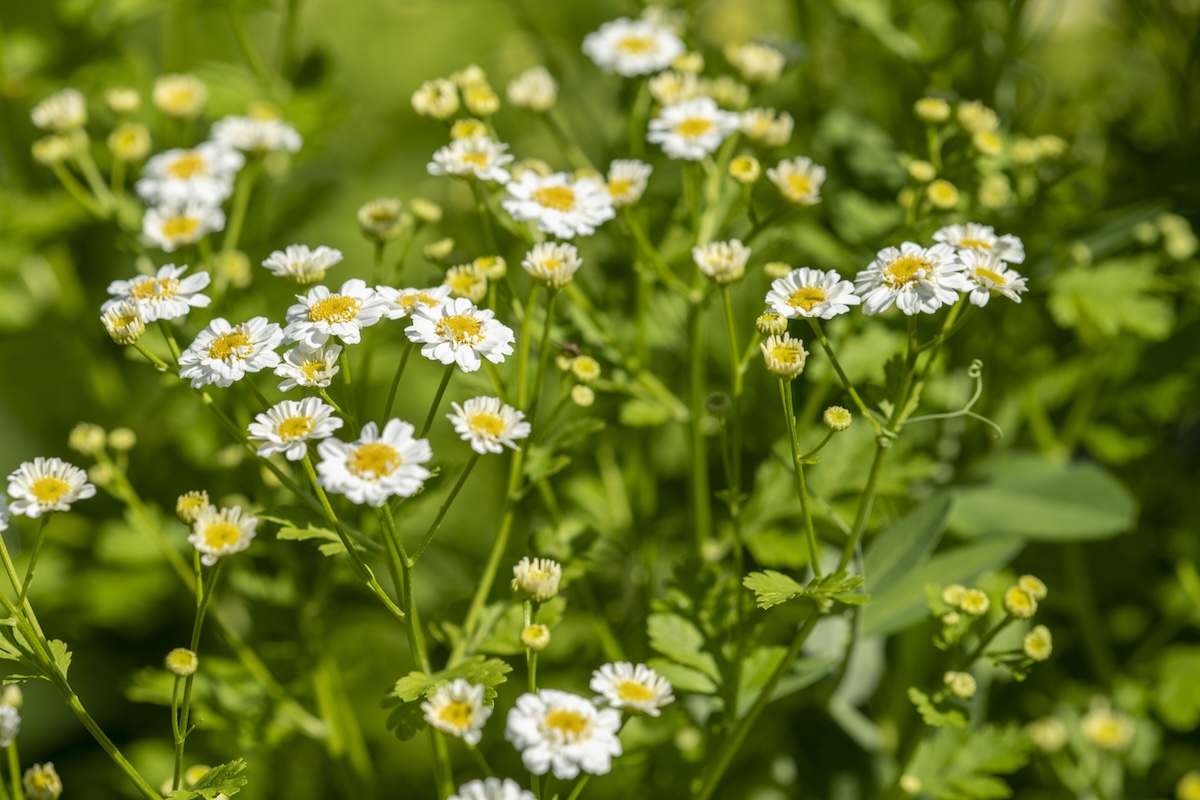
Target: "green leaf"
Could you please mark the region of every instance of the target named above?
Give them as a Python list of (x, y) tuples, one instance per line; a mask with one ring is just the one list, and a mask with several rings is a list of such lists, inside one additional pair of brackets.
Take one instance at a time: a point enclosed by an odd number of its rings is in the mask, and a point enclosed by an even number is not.
[(719, 685), (721, 681), (720, 672), (712, 655), (704, 651), (705, 639), (701, 631), (691, 622), (682, 616), (671, 613), (652, 613), (647, 620), (647, 631), (650, 645), (653, 649), (677, 663), (696, 670), (710, 678)]
[(640, 398), (634, 398), (623, 403), (619, 409), (619, 420), (621, 424), (630, 427), (650, 427), (663, 425), (672, 420), (672, 410), (664, 404), (651, 400)]
[(1158, 680), (1155, 684), (1154, 693), (1155, 708), (1162, 721), (1171, 729), (1183, 733), (1192, 732), (1200, 723), (1200, 646), (1179, 645), (1170, 648), (1163, 653), (1157, 667)]
[(950, 517), (950, 529), (963, 537), (1006, 536), (1045, 541), (1072, 541), (1108, 538), (1131, 528), (1136, 521), (1137, 503), (1127, 488), (1102, 467), (1091, 463), (1057, 463), (1038, 455), (1026, 453), (1006, 453), (990, 458), (971, 471), (980, 484), (962, 489)]
[[(509, 603), (502, 616), (492, 627), (488, 635), (476, 648), (480, 652), (501, 655), (523, 655), (526, 649), (519, 638), (524, 627), (524, 609), (522, 603)], [(540, 606), (537, 621), (553, 628), (561, 619), (566, 607), (566, 599), (560, 595)]]
[(411, 702), (397, 704), (389, 713), (384, 725), (401, 741), (409, 741), (427, 726), (423, 712), (418, 702)]
[(427, 690), (435, 683), (434, 677), (423, 672), (413, 671), (397, 681), (391, 694), (402, 702), (412, 702), (425, 699)]
[(763, 609), (769, 608), (787, 601), (803, 593), (805, 587), (786, 575), (772, 570), (768, 570), (764, 572), (754, 572), (744, 578), (743, 585), (755, 592), (757, 605)]
[(249, 779), (243, 775), (247, 765), (243, 758), (230, 762), (214, 767), (204, 774), (197, 782), (187, 789), (174, 790), (167, 795), (167, 800), (193, 800), (197, 798), (212, 800), (222, 794), (229, 796), (237, 794)]
[(485, 687), (484, 702), (491, 705), (497, 696), (496, 687), (507, 680), (506, 676), (513, 668), (501, 659), (476, 656), (466, 662), (430, 675), (414, 671), (398, 680), (393, 689), (384, 699), (383, 706), (390, 709), (385, 725), (402, 741), (407, 741), (427, 726), (420, 706), (439, 686), (460, 678)]
[(324, 556), (331, 556), (346, 552), (341, 540), (337, 533), (327, 529), (310, 527), (304, 528), (290, 527), (280, 527), (277, 533), (277, 539), (298, 541), (319, 540), (323, 542), (317, 547)]
[(647, 665), (668, 680), (676, 691), (703, 694), (716, 694), (718, 687), (710, 677), (699, 671), (679, 664), (668, 659), (655, 657), (647, 660)]
[(879, 595), (898, 583), (901, 579), (926, 563), (944, 531), (954, 500), (953, 494), (940, 493), (922, 503), (875, 538), (866, 550), (864, 558), (864, 571), (873, 594)]
[(907, 694), (926, 724), (934, 728), (947, 727), (964, 727), (968, 724), (966, 717), (960, 710), (952, 708), (941, 709), (937, 707), (928, 695), (914, 687), (909, 687)]
[(953, 583), (968, 583), (981, 573), (996, 569), (1010, 562), (1025, 547), (1021, 540), (1002, 538), (982, 541), (944, 551), (935, 555), (922, 567), (903, 576), (889, 589), (875, 594), (872, 602), (864, 612), (863, 636), (888, 636), (919, 622), (927, 616), (926, 583), (942, 586)]
[(1174, 306), (1168, 297), (1151, 294), (1162, 288), (1157, 273), (1159, 256), (1149, 253), (1137, 257), (1107, 260), (1098, 264), (1081, 265), (1061, 271), (1051, 280), (1048, 308), (1059, 326), (1075, 329), (1088, 336), (1115, 337), (1123, 333), (1157, 341), (1167, 339), (1175, 323)]
[(1012, 796), (1011, 789), (997, 776), (1014, 773), (1028, 762), (1032, 744), (1026, 734), (1017, 726), (987, 726), (973, 730), (943, 729), (920, 744), (908, 772), (921, 782), (920, 793), (942, 800), (998, 800)]

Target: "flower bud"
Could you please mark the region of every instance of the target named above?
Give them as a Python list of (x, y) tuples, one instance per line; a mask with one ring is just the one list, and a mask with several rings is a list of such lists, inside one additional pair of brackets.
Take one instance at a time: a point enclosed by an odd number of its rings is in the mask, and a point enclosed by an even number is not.
[(757, 317), (755, 324), (757, 332), (761, 335), (766, 336), (778, 336), (787, 331), (788, 319), (773, 311), (767, 311)]
[(360, 228), (364, 236), (377, 242), (383, 242), (391, 239), (398, 235), (402, 227), (402, 205), (400, 200), (396, 198), (381, 197), (369, 202), (359, 208), (357, 215)]
[(63, 790), (63, 785), (52, 763), (48, 762), (44, 764), (35, 764), (25, 771), (22, 782), (25, 796), (28, 800), (58, 800)]
[(500, 99), (491, 86), (485, 83), (477, 83), (462, 88), (464, 104), (471, 113), (482, 117), (486, 117), (496, 113), (500, 107)]
[(435, 224), (441, 221), (443, 214), (443, 210), (441, 206), (434, 202), (423, 198), (417, 197), (411, 199), (409, 205), (412, 212), (419, 221), (428, 224)]
[(470, 118), (457, 121), (451, 126), (450, 135), (453, 140), (461, 139), (469, 139), (488, 135), (488, 130), (485, 124), (477, 119)]
[(1043, 753), (1051, 754), (1060, 751), (1066, 743), (1067, 733), (1065, 726), (1061, 721), (1053, 717), (1048, 717), (1030, 722), (1024, 729), (1036, 747)]
[(1037, 625), (1027, 633), (1023, 640), (1023, 651), (1031, 660), (1039, 662), (1047, 660), (1052, 653), (1053, 647), (1051, 631), (1045, 625)]
[(507, 87), (507, 95), (510, 103), (516, 107), (529, 109), (536, 112), (545, 112), (554, 106), (557, 100), (558, 92), (557, 83), (545, 67), (537, 66), (524, 72), (511, 81)]
[(543, 624), (533, 624), (523, 629), (520, 636), (522, 644), (531, 651), (538, 652), (545, 649), (550, 642), (551, 635), (548, 627)]
[(423, 252), (424, 257), (429, 261), (438, 262), (444, 261), (453, 251), (455, 246), (455, 240), (448, 237), (429, 244), (424, 247)]
[(986, 593), (977, 589), (968, 589), (963, 594), (959, 606), (963, 612), (973, 617), (981, 617), (987, 613), (990, 607), (990, 601)]
[(920, 183), (926, 183), (933, 180), (937, 174), (936, 169), (932, 164), (927, 161), (917, 159), (909, 162), (907, 166), (907, 170), (910, 177), (914, 180)]
[(839, 406), (831, 406), (826, 408), (823, 414), (823, 420), (825, 425), (832, 431), (843, 431), (849, 428), (853, 421), (853, 417), (850, 411), (843, 407)]
[(90, 423), (79, 423), (71, 431), (68, 438), (68, 447), (84, 455), (95, 456), (105, 447), (106, 435), (104, 429), (97, 425)]
[(785, 332), (780, 336), (772, 335), (764, 342), (760, 346), (767, 369), (774, 375), (784, 379), (791, 380), (800, 375), (805, 367), (808, 352), (804, 349), (802, 340), (796, 339), (791, 339), (789, 334)]
[(571, 365), (571, 370), (574, 376), (580, 381), (585, 383), (589, 383), (599, 378), (601, 374), (601, 369), (600, 365), (595, 358), (586, 355), (582, 355), (572, 360)]
[(914, 106), (914, 112), (920, 120), (930, 123), (940, 123), (949, 119), (951, 112), (950, 106), (944, 99), (933, 97), (926, 97), (917, 100)]
[(793, 270), (792, 266), (783, 262), (770, 262), (764, 266), (764, 274), (769, 278), (773, 280), (785, 277)]
[(500, 256), (487, 256), (474, 259), (473, 265), (477, 271), (484, 275), (490, 281), (501, 280), (507, 275), (507, 267), (505, 259)]
[(192, 650), (185, 648), (175, 648), (168, 653), (165, 659), (166, 670), (177, 677), (187, 677), (196, 673), (199, 663), (197, 654)]
[(135, 88), (125, 87), (115, 87), (105, 91), (105, 101), (112, 113), (119, 116), (133, 113), (139, 109), (141, 100), (139, 92)]
[(19, 685), (11, 684), (3, 687), (0, 691), (0, 704), (14, 707), (18, 709), (23, 706), (23, 693)]
[(972, 142), (974, 146), (981, 154), (989, 156), (998, 156), (1003, 150), (1003, 141), (994, 131), (982, 131), (973, 135)]
[(954, 208), (959, 202), (959, 193), (955, 185), (941, 178), (930, 183), (926, 189), (926, 193), (929, 200), (936, 208), (946, 210)]
[(208, 94), (206, 85), (195, 77), (187, 74), (167, 74), (156, 79), (152, 94), (152, 99), (156, 107), (163, 113), (169, 116), (181, 119), (191, 119), (200, 115), (207, 100)]
[(176, 509), (177, 517), (188, 526), (196, 522), (201, 511), (210, 505), (209, 497), (206, 491), (200, 490), (193, 490), (180, 495), (177, 500)]
[(134, 431), (126, 427), (118, 427), (109, 432), (108, 437), (108, 444), (113, 450), (122, 452), (130, 450), (136, 445), (137, 437)]
[(124, 300), (103, 313), (101, 319), (108, 333), (114, 342), (118, 344), (129, 345), (137, 342), (145, 331), (145, 322), (138, 307), (134, 303)]
[(413, 94), (411, 100), (412, 107), (419, 115), (438, 120), (443, 120), (453, 116), (459, 107), (458, 89), (452, 81), (441, 78), (423, 83)]
[(758, 160), (752, 156), (739, 156), (731, 160), (729, 167), (729, 174), (732, 179), (744, 185), (752, 184), (758, 180), (761, 174), (761, 166)]
[(671, 68), (679, 73), (699, 75), (704, 70), (704, 59), (702, 54), (698, 52), (688, 52), (676, 57), (671, 64)]
[(707, 395), (704, 402), (705, 409), (709, 414), (718, 419), (725, 418), (732, 410), (732, 401), (729, 395), (723, 392), (714, 392)]
[(31, 154), (34, 160), (45, 166), (51, 166), (61, 163), (71, 157), (74, 151), (74, 145), (68, 136), (52, 135), (36, 140), (31, 147)]
[(7, 748), (13, 743), (19, 733), (21, 722), (21, 715), (16, 707), (9, 705), (0, 705), (0, 747)]
[(1006, 612), (1017, 619), (1029, 619), (1037, 612), (1037, 602), (1031, 594), (1018, 586), (1012, 586), (1005, 593), (1003, 599)]
[(582, 384), (578, 384), (572, 388), (570, 395), (571, 399), (574, 404), (582, 408), (587, 408), (593, 405), (595, 400), (595, 392), (591, 387)]
[(113, 129), (107, 139), (107, 146), (116, 159), (127, 162), (134, 162), (141, 161), (149, 154), (151, 147), (151, 138), (147, 127), (141, 123), (127, 122), (119, 125)]
[(1017, 586), (1031, 595), (1035, 600), (1040, 601), (1047, 597), (1048, 591), (1045, 583), (1035, 576), (1031, 575), (1022, 575), (1017, 582)]
[(944, 676), (944, 684), (949, 692), (957, 698), (966, 700), (971, 698), (975, 695), (977, 688), (976, 680), (969, 673), (956, 671), (947, 671)]

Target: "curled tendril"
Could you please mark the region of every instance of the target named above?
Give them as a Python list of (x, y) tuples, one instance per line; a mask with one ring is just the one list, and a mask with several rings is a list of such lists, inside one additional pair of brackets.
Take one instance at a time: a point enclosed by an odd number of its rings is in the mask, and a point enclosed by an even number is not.
[(995, 438), (1003, 437), (1003, 429), (992, 420), (976, 413), (971, 410), (982, 394), (983, 388), (983, 361), (974, 358), (967, 370), (967, 375), (976, 382), (973, 394), (963, 407), (957, 411), (924, 415), (910, 418), (904, 422), (905, 425), (916, 422), (929, 421), (939, 419), (947, 419), (959, 417), (968, 417), (981, 421), (991, 429)]

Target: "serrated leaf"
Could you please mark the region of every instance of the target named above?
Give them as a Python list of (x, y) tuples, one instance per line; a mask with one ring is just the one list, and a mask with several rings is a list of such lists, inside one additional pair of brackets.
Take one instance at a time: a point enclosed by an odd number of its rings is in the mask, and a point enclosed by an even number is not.
[(276, 539), (298, 541), (321, 540), (318, 549), (323, 555), (330, 556), (346, 552), (341, 539), (336, 532), (327, 529), (314, 527), (300, 528), (288, 526), (279, 528), (276, 535)]
[(705, 639), (700, 630), (691, 622), (680, 615), (669, 613), (652, 613), (647, 620), (647, 630), (650, 646), (656, 651), (680, 664), (697, 670), (710, 678), (719, 685), (721, 681), (720, 672), (712, 655), (704, 651)]
[(435, 682), (433, 676), (420, 672), (414, 671), (398, 680), (393, 689), (391, 694), (402, 702), (411, 702), (425, 699), (426, 691)]
[(915, 687), (909, 687), (907, 694), (926, 724), (934, 728), (949, 727), (964, 727), (968, 724), (965, 715), (956, 708), (940, 709), (933, 702), (929, 696)]
[(167, 800), (194, 800), (200, 798), (211, 800), (222, 794), (229, 796), (238, 793), (248, 780), (243, 774), (248, 764), (242, 759), (238, 759), (231, 762), (214, 767), (207, 772), (191, 787), (170, 792), (167, 796)]
[(1114, 337), (1126, 332), (1149, 340), (1162, 340), (1168, 338), (1175, 322), (1174, 306), (1170, 300), (1151, 293), (1160, 287), (1157, 273), (1158, 257), (1155, 253), (1126, 259), (1114, 259), (1095, 264), (1083, 265), (1061, 271), (1051, 281), (1048, 308), (1059, 326), (1076, 329), (1086, 336)]
[(427, 726), (420, 705), (440, 686), (459, 678), (485, 686), (484, 703), (491, 705), (497, 696), (496, 687), (507, 680), (506, 676), (513, 668), (501, 659), (476, 656), (470, 660), (450, 669), (446, 669), (430, 675), (419, 672), (411, 672), (399, 680), (383, 701), (384, 707), (390, 709), (385, 725), (402, 741), (407, 741)]
[(1011, 796), (1011, 789), (997, 776), (1014, 773), (1027, 763), (1032, 745), (1027, 735), (1017, 726), (986, 726), (976, 729), (943, 729), (920, 744), (908, 772), (920, 781), (921, 793), (942, 800), (998, 800)]
[(385, 725), (400, 741), (409, 741), (427, 726), (423, 712), (418, 701), (397, 704), (388, 714)]
[(743, 579), (743, 585), (755, 593), (756, 597), (756, 602), (759, 608), (766, 609), (787, 601), (804, 593), (805, 587), (788, 576), (773, 570), (768, 570), (763, 572), (755, 572), (748, 575)]

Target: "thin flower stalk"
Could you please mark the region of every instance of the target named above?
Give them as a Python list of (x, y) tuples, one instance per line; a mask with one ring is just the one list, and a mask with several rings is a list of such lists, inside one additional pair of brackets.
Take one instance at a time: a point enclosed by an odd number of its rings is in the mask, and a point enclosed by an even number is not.
[(810, 556), (810, 565), (816, 577), (820, 579), (823, 575), (819, 560), (817, 545), (803, 469), (803, 460), (800, 450), (795, 418), (790, 380), (780, 378), (779, 383), (784, 416), (789, 436), (789, 444), (792, 457), (797, 496), (801, 506), (801, 511), (804, 522), (805, 534)]

